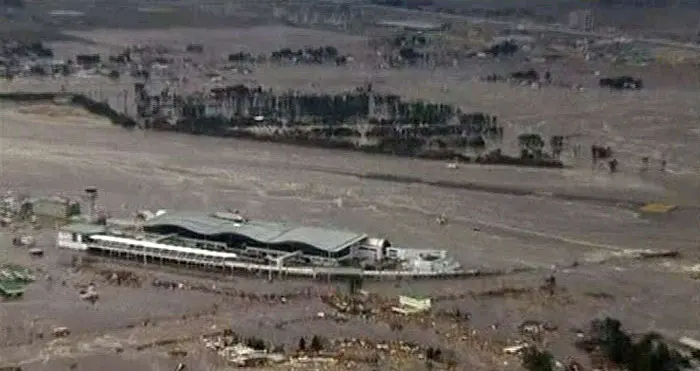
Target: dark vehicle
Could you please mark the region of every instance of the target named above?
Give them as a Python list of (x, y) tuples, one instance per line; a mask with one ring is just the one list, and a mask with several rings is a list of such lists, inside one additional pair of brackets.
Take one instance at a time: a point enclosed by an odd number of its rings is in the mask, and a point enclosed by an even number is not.
[(639, 90), (643, 88), (643, 83), (641, 79), (636, 79), (632, 77), (628, 76), (619, 76), (621, 77), (608, 78), (604, 78), (599, 80), (599, 87), (607, 87), (611, 89), (622, 90), (630, 89), (631, 90)]

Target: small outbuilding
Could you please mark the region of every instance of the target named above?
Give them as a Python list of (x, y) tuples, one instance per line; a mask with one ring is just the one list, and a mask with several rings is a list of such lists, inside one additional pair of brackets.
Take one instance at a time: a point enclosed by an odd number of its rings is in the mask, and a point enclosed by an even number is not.
[(87, 244), (91, 238), (89, 236), (106, 233), (106, 227), (102, 225), (83, 223), (72, 223), (64, 226), (60, 228), (57, 237), (57, 242), (56, 240), (57, 247), (78, 250), (87, 250), (88, 248)]

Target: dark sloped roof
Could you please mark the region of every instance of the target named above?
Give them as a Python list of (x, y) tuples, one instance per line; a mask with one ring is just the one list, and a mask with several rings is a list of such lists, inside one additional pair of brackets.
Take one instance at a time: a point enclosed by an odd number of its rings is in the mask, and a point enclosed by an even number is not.
[(145, 227), (150, 227), (170, 225), (185, 229), (201, 235), (211, 236), (225, 234), (231, 234), (238, 235), (266, 244), (300, 243), (312, 246), (318, 249), (330, 252), (337, 251), (366, 237), (366, 235), (349, 231), (338, 230), (315, 227), (303, 227), (293, 226), (281, 223), (252, 220), (241, 223), (237, 223), (230, 219), (217, 217), (213, 214), (198, 212), (170, 212), (149, 220), (145, 223)]

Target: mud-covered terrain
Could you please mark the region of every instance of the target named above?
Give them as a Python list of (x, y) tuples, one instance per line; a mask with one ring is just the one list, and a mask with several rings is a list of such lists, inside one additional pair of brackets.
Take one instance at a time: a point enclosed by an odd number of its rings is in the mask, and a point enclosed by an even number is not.
[[(176, 268), (98, 260), (76, 265), (71, 252), (56, 249), (54, 224), (28, 233), (35, 236), (46, 256), (32, 259), (24, 248), (11, 247), (12, 228), (0, 229), (0, 258), (34, 268), (38, 277), (21, 300), (0, 302), (0, 366), (22, 364), (24, 370), (172, 370), (181, 361), (191, 370), (225, 370), (221, 359), (204, 348), (200, 337), (226, 328), (294, 349), (300, 336), (402, 340), (454, 350), (462, 370), (521, 370), (519, 357), (503, 355), (502, 347), (522, 338), (516, 327), (526, 320), (547, 321), (559, 329), (547, 334), (547, 344), (558, 360), (571, 356), (584, 362), (588, 358), (573, 348), (574, 328), (585, 328), (592, 318), (616, 316), (631, 333), (655, 331), (673, 340), (681, 336), (700, 338), (697, 309), (700, 236), (700, 117), (698, 106), (699, 73), (691, 63), (632, 66), (584, 60), (579, 54), (542, 64), (531, 61), (528, 54), (508, 58), (466, 59), (456, 66), (435, 68), (384, 68), (372, 45), (380, 31), (353, 22), (341, 35), (338, 25), (269, 15), (280, 10), (266, 2), (250, 4), (135, 2), (124, 3), (71, 1), (58, 3), (30, 2), (25, 13), (1, 15), (0, 31), (13, 37), (62, 38), (51, 44), (58, 58), (72, 58), (78, 53), (114, 54), (133, 44), (167, 45), (178, 50), (191, 43), (203, 44), (202, 65), (222, 63), (228, 54), (242, 51), (266, 54), (283, 47), (298, 48), (331, 44), (355, 59), (345, 66), (256, 64), (246, 73), (220, 71), (225, 83), (318, 93), (341, 93), (371, 83), (375, 91), (457, 106), (466, 111), (494, 114), (505, 127), (504, 152), (518, 154), (518, 134), (571, 135), (582, 150), (578, 157), (568, 150), (562, 156), (566, 169), (460, 165), (455, 168), (447, 163), (232, 139), (124, 129), (74, 106), (48, 104), (20, 104), (0, 100), (0, 189), (40, 196), (63, 194), (77, 199), (87, 185), (100, 189), (99, 205), (116, 217), (130, 217), (138, 209), (200, 210), (239, 209), (252, 218), (345, 228), (390, 239), (397, 246), (446, 249), (467, 268), (521, 272), (466, 280), (365, 282), (365, 290), (394, 299), (399, 294), (435, 297), (434, 313), (457, 309), (472, 316), (466, 329), (455, 330), (455, 321), (406, 319), (399, 330), (385, 319), (352, 319), (342, 324), (317, 314), (330, 311), (320, 295), (347, 289), (347, 284), (204, 274)], [(133, 77), (114, 80), (92, 75), (63, 77), (24, 77), (0, 81), (0, 92), (79, 92), (133, 115)], [(480, 81), (485, 74), (505, 74), (529, 68), (551, 71), (555, 84), (535, 87)], [(418, 12), (364, 6), (353, 15), (371, 23), (379, 19), (446, 19)], [(598, 88), (599, 77), (625, 75), (645, 78), (643, 91), (613, 91)], [(591, 166), (588, 148), (592, 144), (613, 147), (619, 172)], [(648, 10), (634, 10), (640, 20), (649, 15), (647, 37), (660, 37), (691, 21), (681, 19), (656, 26)], [(425, 362), (417, 358), (388, 357), (377, 366), (384, 370), (425, 370)], [(183, 92), (204, 91), (220, 83), (187, 71), (188, 82), (177, 87)], [(678, 205), (670, 213), (651, 215), (639, 211), (649, 201)], [(101, 294), (94, 306), (80, 299), (79, 289), (92, 282)], [(139, 284), (118, 285), (106, 278), (113, 271), (128, 271)], [(189, 283), (199, 289), (168, 289), (151, 286), (154, 279)], [(544, 277), (554, 271), (558, 288), (551, 296), (538, 289)], [(372, 369), (370, 365), (339, 363), (319, 369)], [(543, 9), (564, 24), (569, 7)], [(72, 335), (53, 340), (51, 330), (60, 326), (70, 327)], [(660, 251), (677, 251), (676, 258), (641, 258)], [(600, 14), (600, 25), (612, 24), (619, 13)], [(450, 16), (456, 29), (473, 19)], [(435, 222), (441, 213), (450, 221), (444, 226)], [(643, 157), (649, 157), (649, 170), (641, 171)], [(172, 349), (186, 350), (187, 356), (173, 356)], [(502, 27), (517, 21), (492, 19)], [(518, 294), (498, 294), (511, 289)]]
[[(440, 302), (442, 308), (463, 307), (472, 312), (473, 327), (488, 332), (489, 325), (499, 322), (503, 331), (492, 335), (497, 339), (513, 331), (523, 319), (554, 320), (563, 329), (584, 325), (598, 315), (614, 315), (636, 331), (656, 330), (673, 337), (682, 335), (699, 336), (691, 331), (697, 314), (682, 310), (697, 302), (697, 284), (688, 277), (697, 261), (698, 209), (683, 204), (673, 213), (648, 219), (628, 204), (616, 206), (613, 200), (644, 201), (664, 198), (668, 191), (661, 183), (630, 174), (596, 174), (584, 169), (559, 171), (500, 167), (465, 167), (449, 170), (441, 163), (214, 138), (127, 131), (69, 107), (4, 104), (2, 112), (2, 189), (77, 196), (85, 185), (94, 185), (103, 192), (99, 203), (116, 216), (126, 216), (140, 208), (196, 209), (237, 208), (254, 218), (343, 227), (390, 238), (398, 246), (447, 248), (467, 267), (498, 269), (528, 267), (537, 269), (532, 273), (466, 282), (417, 282), (405, 284), (367, 284), (367, 289), (390, 296), (400, 292), (417, 295), (486, 290), (501, 286), (536, 287), (544, 275), (557, 265), (564, 303), (532, 297), (476, 299)], [(33, 362), (38, 370), (42, 356), (59, 363), (67, 357), (87, 366), (91, 355), (113, 352), (114, 342), (127, 349), (113, 367), (123, 367), (120, 359), (136, 359), (133, 369), (146, 369), (159, 359), (172, 363), (166, 354), (132, 350), (153, 337), (169, 337), (176, 331), (197, 336), (211, 330), (213, 325), (234, 327), (240, 331), (266, 332), (276, 341), (294, 342), (302, 328), (332, 337), (396, 337), (390, 330), (370, 326), (305, 323), (274, 331), (276, 321), (312, 316), (324, 308), (318, 299), (308, 298), (282, 305), (238, 304), (238, 300), (205, 293), (162, 290), (148, 287), (149, 278), (186, 273), (169, 270), (131, 267), (144, 276), (144, 288), (112, 287), (84, 271), (71, 273), (69, 253), (53, 250), (51, 229), (43, 232), (40, 244), (49, 251), (43, 260), (29, 262), (25, 252), (10, 247), (9, 259), (41, 268), (54, 277), (52, 283), (43, 278), (31, 286), (24, 300), (0, 305), (3, 316), (18, 327), (7, 334), (2, 360)], [(308, 288), (317, 293), (327, 292), (327, 285), (301, 281), (278, 281), (268, 286), (262, 278), (225, 279), (215, 285), (243, 291), (291, 292)], [(65, 346), (44, 341), (26, 344), (29, 325), (44, 331), (63, 324), (75, 331)], [(465, 183), (465, 189), (366, 178), (368, 172)], [(102, 296), (95, 308), (79, 300), (74, 284), (97, 280)], [(681, 259), (644, 261), (633, 259), (638, 249), (681, 251)], [(442, 342), (431, 330), (406, 328), (398, 337)], [(527, 196), (488, 191), (488, 185), (539, 191), (540, 195)], [(563, 194), (595, 195), (608, 201), (573, 201), (562, 198)], [(438, 226), (433, 218), (442, 212), (450, 218), (449, 226)], [(128, 329), (149, 317), (155, 324), (142, 330)], [(568, 340), (554, 350), (566, 355), (573, 353)], [(192, 350), (191, 365), (208, 362)], [(468, 182), (485, 186), (479, 191), (466, 189)], [(193, 320), (176, 320), (180, 315), (204, 316)], [(456, 349), (469, 355), (471, 347), (465, 343)], [(473, 364), (489, 365), (485, 354)], [(562, 339), (573, 339), (562, 330)]]

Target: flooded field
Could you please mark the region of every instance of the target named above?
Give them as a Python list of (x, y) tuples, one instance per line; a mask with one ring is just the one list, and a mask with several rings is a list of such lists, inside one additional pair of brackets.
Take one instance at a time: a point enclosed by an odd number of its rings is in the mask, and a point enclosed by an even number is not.
[[(472, 327), (488, 334), (490, 326), (499, 322), (501, 330), (488, 337), (507, 339), (521, 321), (532, 318), (557, 322), (561, 328), (581, 326), (600, 314), (615, 315), (634, 330), (645, 331), (652, 322), (655, 329), (670, 336), (699, 336), (690, 330), (699, 319), (681, 309), (698, 302), (697, 285), (685, 272), (697, 262), (698, 212), (689, 202), (673, 214), (652, 218), (642, 216), (629, 203), (566, 200), (561, 194), (595, 196), (605, 200), (650, 201), (668, 197), (667, 183), (624, 172), (614, 177), (584, 169), (551, 170), (464, 166), (453, 170), (441, 163), (224, 139), (123, 130), (95, 117), (77, 115), (72, 109), (4, 104), (0, 113), (2, 174), (0, 188), (39, 195), (60, 194), (77, 198), (86, 185), (101, 189), (99, 204), (115, 216), (128, 217), (138, 209), (206, 210), (235, 207), (253, 218), (326, 226), (338, 226), (388, 238), (398, 246), (446, 248), (468, 268), (506, 269), (527, 267), (537, 269), (532, 273), (471, 281), (366, 283), (366, 289), (383, 294), (437, 295), (506, 286), (536, 287), (554, 266), (564, 293), (555, 302), (535, 296), (522, 298), (461, 299), (439, 303), (442, 308), (460, 307), (472, 313)], [(328, 283), (299, 280), (268, 282), (263, 278), (194, 276), (187, 272), (157, 267), (126, 266), (142, 278), (142, 288), (109, 285), (93, 270), (116, 269), (112, 263), (94, 262), (92, 268), (74, 269), (69, 252), (56, 250), (50, 227), (38, 234), (38, 245), (48, 250), (44, 259), (31, 259), (23, 249), (6, 247), (7, 260), (31, 266), (42, 274), (21, 301), (0, 303), (0, 316), (10, 324), (0, 339), (2, 362), (25, 362), (30, 370), (53, 370), (75, 361), (87, 370), (96, 354), (114, 354), (114, 348), (123, 348), (123, 356), (114, 356), (113, 369), (151, 370), (155, 363), (166, 369), (177, 363), (162, 350), (137, 351), (138, 344), (179, 333), (197, 336), (217, 328), (231, 327), (242, 333), (267, 334), (271, 341), (293, 345), (302, 334), (321, 333), (331, 337), (397, 338), (440, 344), (445, 340), (432, 329), (407, 324), (399, 333), (385, 326), (353, 320), (346, 324), (310, 319), (326, 308), (317, 296), (333, 289)], [(149, 286), (154, 278), (194, 281), (242, 292), (264, 292), (286, 295), (299, 291), (308, 293), (306, 297), (275, 304), (196, 291), (166, 290)], [(657, 264), (626, 259), (640, 249), (671, 249), (681, 251), (682, 258)], [(369, 173), (465, 183), (464, 189), (417, 182), (380, 180)], [(461, 346), (456, 349), (473, 365), (492, 365), (494, 355), (482, 354)], [(80, 300), (77, 287), (96, 282), (101, 296), (95, 306)], [(59, 325), (72, 328), (71, 338), (59, 341), (35, 338)], [(187, 365), (217, 365), (205, 352), (193, 345)], [(488, 190), (489, 185), (539, 192), (528, 195)], [(445, 227), (435, 223), (435, 216), (445, 213), (451, 222)], [(10, 231), (3, 231), (3, 247), (10, 246)], [(607, 299), (591, 299), (592, 293), (603, 290)], [(484, 185), (479, 191), (469, 189), (468, 184)], [(564, 345), (563, 354), (574, 352)]]

